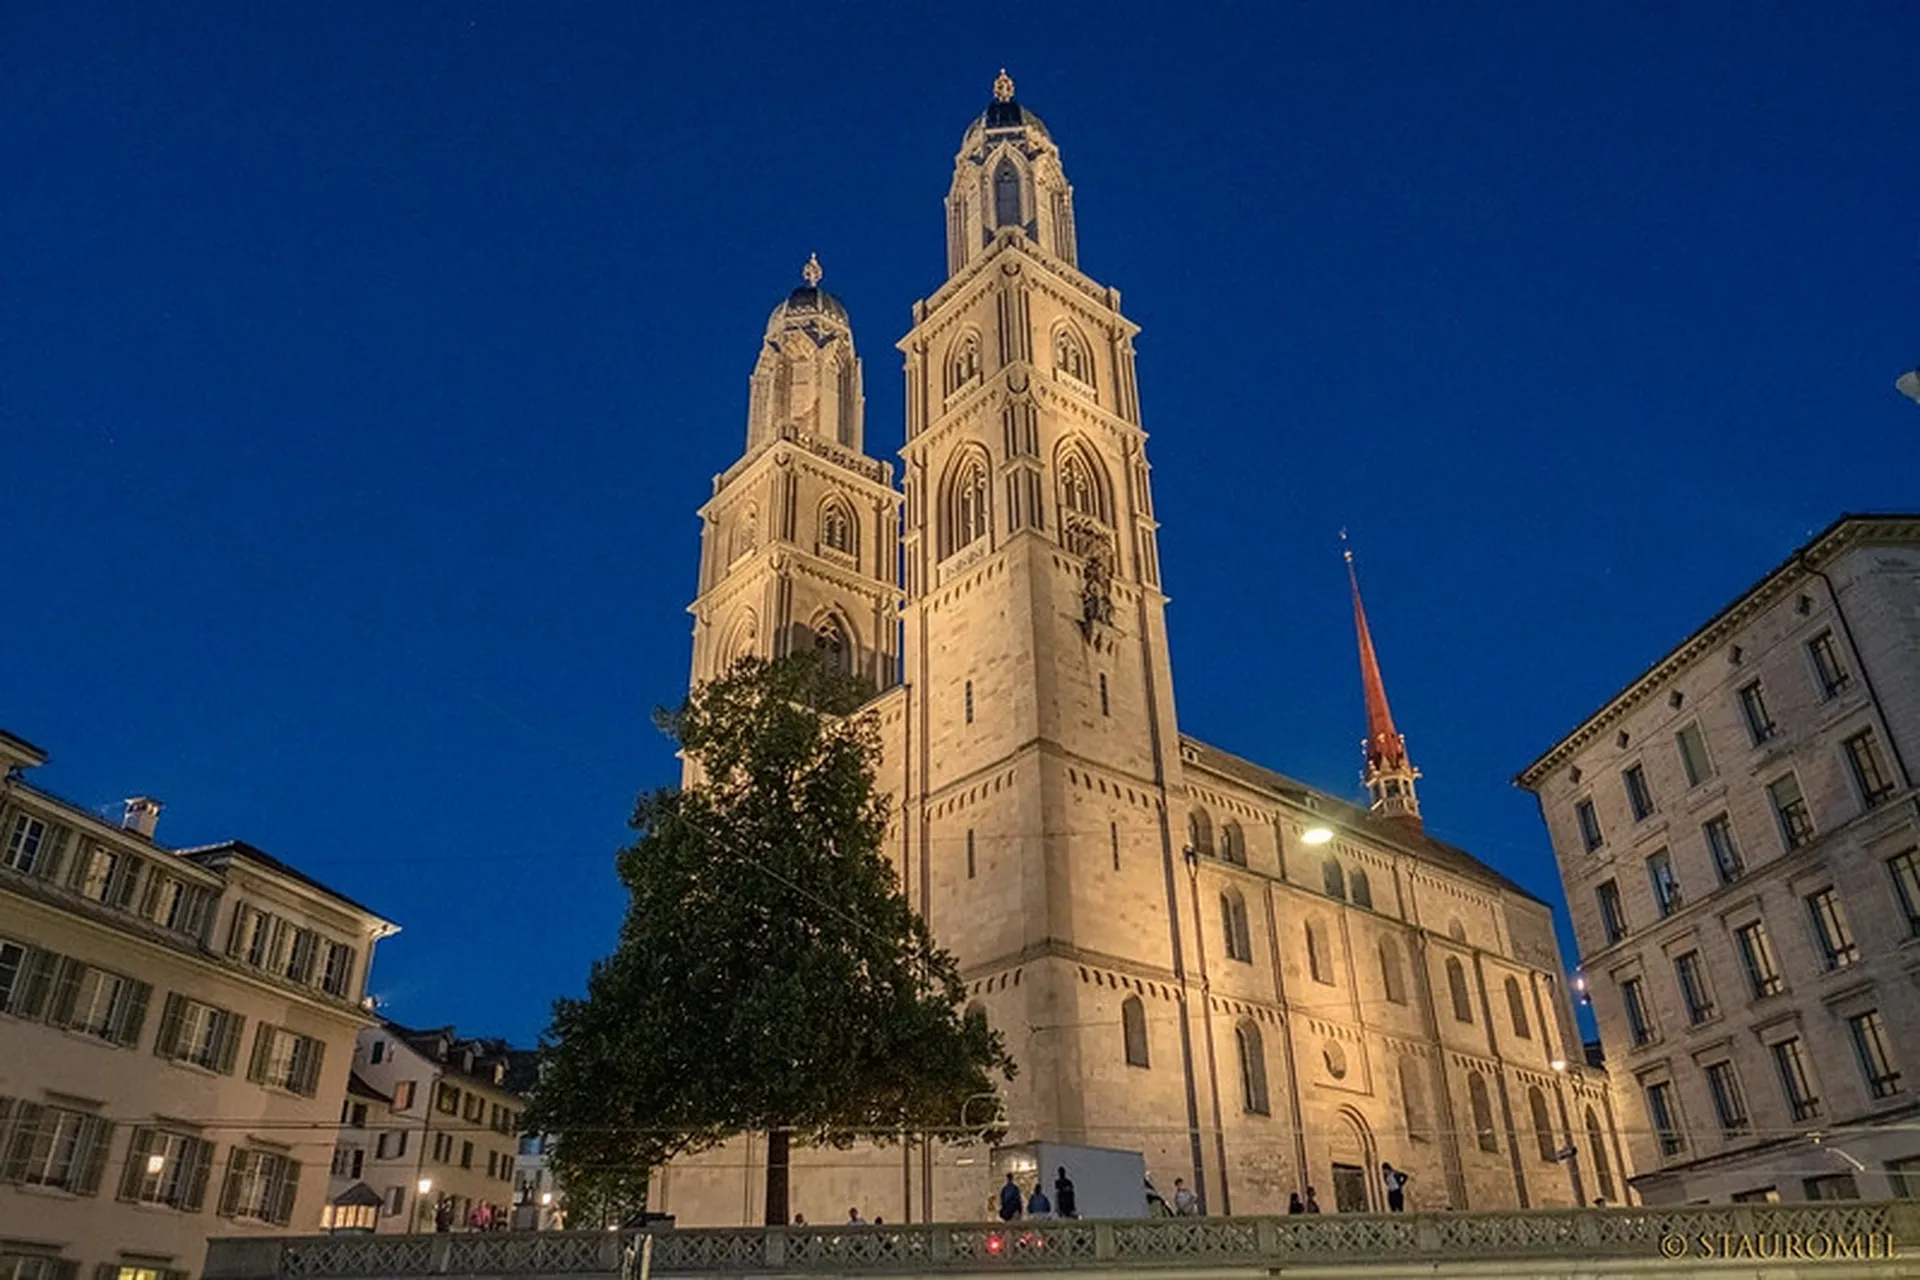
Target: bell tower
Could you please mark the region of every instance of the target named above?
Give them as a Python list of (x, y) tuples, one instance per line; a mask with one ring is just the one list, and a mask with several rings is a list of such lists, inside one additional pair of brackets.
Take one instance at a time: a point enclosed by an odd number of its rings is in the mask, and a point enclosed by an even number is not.
[(892, 486), (891, 466), (864, 453), (864, 403), (861, 368), (845, 306), (820, 286), (822, 267), (810, 256), (799, 286), (772, 310), (751, 379), (745, 453), (713, 482), (712, 495), (701, 508), (702, 550), (698, 594), (689, 611), (695, 616), (692, 680), (710, 679), (742, 656), (778, 657), (809, 646), (824, 651), (840, 666), (883, 691), (898, 682), (897, 591), (898, 498)]
[[(948, 279), (914, 310), (905, 353), (904, 663), (913, 770), (903, 808), (917, 903), (1022, 1068), (1005, 1095), (1009, 1138), (1142, 1148), (1151, 1167), (1199, 1169), (1196, 1085), (1186, 1000), (1169, 978), (1187, 967), (1174, 886), (1187, 878), (1173, 833), (1186, 825), (1150, 478), (1135, 380), (1133, 323), (1121, 313), (1119, 294), (1079, 270), (1071, 191), (1052, 135), (1002, 71), (986, 109), (963, 134), (946, 203)], [(1089, 984), (1096, 969), (1152, 995), (1164, 1056), (1159, 1069), (1110, 1077), (1121, 992)]]

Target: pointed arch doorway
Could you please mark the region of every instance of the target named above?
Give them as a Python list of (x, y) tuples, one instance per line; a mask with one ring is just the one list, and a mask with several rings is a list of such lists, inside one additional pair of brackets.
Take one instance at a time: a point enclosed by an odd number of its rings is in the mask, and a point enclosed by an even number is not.
[(1335, 1212), (1364, 1213), (1373, 1211), (1372, 1192), (1374, 1181), (1369, 1172), (1376, 1167), (1376, 1153), (1372, 1135), (1363, 1117), (1348, 1108), (1341, 1108), (1329, 1142), (1330, 1179)]

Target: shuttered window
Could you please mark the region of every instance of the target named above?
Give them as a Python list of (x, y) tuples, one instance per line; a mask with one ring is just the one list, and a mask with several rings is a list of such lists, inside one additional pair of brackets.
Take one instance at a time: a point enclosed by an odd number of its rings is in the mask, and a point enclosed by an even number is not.
[(244, 1018), (237, 1013), (189, 999), (177, 993), (170, 993), (165, 1001), (154, 1051), (157, 1056), (173, 1061), (185, 1062), (224, 1074), (231, 1074), (234, 1069)]

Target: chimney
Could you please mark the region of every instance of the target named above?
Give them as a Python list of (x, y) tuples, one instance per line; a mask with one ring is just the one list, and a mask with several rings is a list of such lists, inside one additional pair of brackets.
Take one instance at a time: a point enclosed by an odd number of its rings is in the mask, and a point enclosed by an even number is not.
[(139, 796), (126, 799), (121, 826), (123, 830), (132, 832), (150, 840), (153, 838), (159, 815), (163, 807), (161, 802), (150, 797)]

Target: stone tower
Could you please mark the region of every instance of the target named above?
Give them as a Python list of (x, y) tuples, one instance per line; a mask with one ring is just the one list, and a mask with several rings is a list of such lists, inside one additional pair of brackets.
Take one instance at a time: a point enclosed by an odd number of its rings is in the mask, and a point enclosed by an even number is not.
[[(1047, 126), (1017, 100), (1003, 71), (990, 104), (963, 135), (946, 204), (949, 278), (914, 310), (906, 354), (904, 669), (910, 764), (905, 801), (907, 884), (1022, 1067), (1006, 1098), (1010, 1137), (1146, 1149), (1150, 1166), (1199, 1170), (1198, 1107), (1185, 1000), (1172, 996), (1187, 967), (1176, 900), (1184, 806), (1148, 466), (1135, 382), (1132, 323), (1120, 312), (1118, 293), (1078, 269), (1070, 188)], [(1118, 1007), (1095, 1007), (1087, 964), (1168, 995), (1155, 1003), (1164, 1045), (1180, 1047), (1169, 1071), (1131, 1072), (1110, 1053)]]
[(714, 479), (712, 495), (702, 508), (702, 552), (698, 596), (690, 608), (695, 618), (692, 679), (708, 680), (743, 655), (774, 657), (812, 646), (883, 691), (897, 681), (897, 594), (898, 498), (891, 484), (891, 467), (864, 453), (864, 404), (861, 369), (845, 307), (821, 287), (818, 260), (809, 259), (800, 286), (773, 309), (751, 380), (746, 449), (740, 460)]
[(1415, 785), (1420, 775), (1408, 756), (1404, 737), (1395, 728), (1358, 585), (1351, 549), (1344, 552), (1350, 583), (1369, 736), (1364, 741), (1365, 766), (1361, 777), (1370, 797), (1373, 813), (1409, 824), (1417, 830), (1422, 825)]

